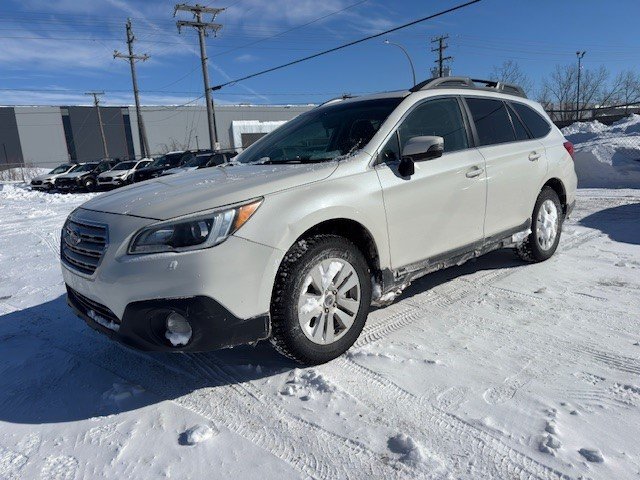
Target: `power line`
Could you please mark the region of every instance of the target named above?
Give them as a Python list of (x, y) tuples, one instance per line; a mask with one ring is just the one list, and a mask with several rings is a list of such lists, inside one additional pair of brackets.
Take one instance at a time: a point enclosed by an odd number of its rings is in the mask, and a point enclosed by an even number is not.
[(150, 152), (145, 128), (142, 116), (140, 110), (140, 104), (137, 77), (135, 65), (136, 61), (146, 61), (150, 56), (146, 54), (140, 55), (135, 55), (133, 52), (133, 45), (135, 38), (132, 29), (131, 20), (129, 18), (126, 24), (126, 30), (128, 50), (128, 55), (115, 51), (112, 57), (117, 58), (126, 59), (130, 64), (135, 106), (141, 152), (141, 158), (146, 158)]
[[(215, 116), (213, 108), (213, 102), (209, 85), (209, 77), (205, 39), (210, 30), (215, 34), (222, 28), (221, 24), (212, 22), (220, 12), (224, 11), (224, 8), (219, 8), (205, 7), (197, 5), (193, 6), (185, 4), (179, 4), (174, 7), (174, 17), (178, 11), (186, 11), (193, 14), (194, 21), (188, 21), (180, 20), (176, 22), (179, 33), (182, 27), (192, 27), (198, 31), (203, 78), (207, 111), (208, 126), (210, 143), (210, 148), (214, 150), (219, 150), (219, 145), (217, 139), (217, 130), (215, 122)], [(202, 18), (202, 14), (211, 14), (212, 18), (211, 22), (204, 22)]]
[(361, 0), (343, 8), (329, 13), (301, 24), (267, 37), (236, 47), (224, 51), (214, 55), (216, 57), (224, 55), (240, 49), (246, 48), (257, 44), (286, 34), (318, 22), (332, 16), (343, 12), (367, 2), (368, 0)]
[(439, 36), (432, 39), (430, 43), (436, 43), (438, 47), (430, 49), (433, 52), (438, 52), (438, 57), (435, 61), (437, 68), (432, 71), (438, 74), (433, 76), (441, 77), (445, 76), (445, 69), (444, 62), (454, 59), (450, 56), (444, 56), (444, 52), (448, 47), (444, 41), (449, 38), (447, 34), (443, 36)]
[(218, 90), (226, 86), (255, 77), (281, 69), (340, 50), (369, 40), (383, 36), (388, 34), (444, 15), (464, 8), (481, 1), (482, 0), (472, 0), (467, 2), (436, 13), (429, 16), (418, 19), (382, 32), (365, 37), (312, 55), (278, 66), (274, 67), (243, 77), (223, 83), (212, 88), (212, 90)]
[(99, 96), (106, 94), (102, 92), (94, 91), (90, 92), (86, 92), (85, 95), (89, 95), (93, 97), (94, 101), (94, 105), (96, 109), (98, 118), (99, 125), (103, 146), (104, 159), (109, 158), (108, 149), (103, 125), (102, 118), (99, 105)]

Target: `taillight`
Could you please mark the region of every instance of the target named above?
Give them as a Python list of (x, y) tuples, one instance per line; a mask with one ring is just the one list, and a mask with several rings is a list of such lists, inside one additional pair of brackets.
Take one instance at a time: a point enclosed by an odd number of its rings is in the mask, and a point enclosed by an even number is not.
[(563, 145), (572, 158), (573, 160), (574, 156), (574, 153), (575, 151), (573, 143), (568, 141), (565, 141)]

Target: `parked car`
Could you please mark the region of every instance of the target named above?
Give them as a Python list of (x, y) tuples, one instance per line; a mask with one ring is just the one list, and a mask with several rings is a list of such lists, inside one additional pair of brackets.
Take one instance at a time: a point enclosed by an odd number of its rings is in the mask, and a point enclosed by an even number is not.
[(277, 350), (303, 364), (323, 363), (341, 355), (354, 343), (363, 328), (371, 304), (386, 305), (418, 277), (504, 247), (512, 247), (525, 262), (541, 262), (551, 257), (559, 244), (563, 222), (575, 204), (577, 179), (572, 158), (573, 149), (536, 101), (527, 100), (520, 87), (459, 77), (431, 79), (404, 91), (333, 101), (300, 115), (246, 149), (227, 166), (163, 178), (92, 199), (70, 214), (62, 230), (61, 262), (71, 308), (91, 326), (128, 345), (147, 350), (174, 351), (203, 351), (269, 339)]
[(232, 157), (231, 153), (225, 152), (214, 153), (210, 152), (208, 153), (202, 153), (197, 155), (180, 167), (171, 168), (163, 172), (161, 176), (171, 175), (179, 173), (183, 173), (209, 167), (218, 166), (227, 163)]
[(159, 157), (154, 158), (152, 162), (145, 167), (138, 170), (134, 173), (134, 182), (138, 182), (161, 176), (163, 172), (171, 168), (180, 167), (196, 156), (192, 151), (173, 151)]
[(108, 159), (97, 162), (89, 162), (81, 164), (71, 172), (61, 176), (56, 179), (56, 188), (61, 191), (65, 192), (82, 191), (92, 191), (96, 188), (98, 175), (112, 168), (119, 162), (115, 160)]
[(60, 176), (71, 172), (79, 165), (75, 164), (62, 164), (52, 170), (47, 174), (38, 176), (32, 179), (30, 183), (32, 189), (35, 190), (49, 191), (55, 189), (55, 181)]
[(121, 162), (117, 164), (111, 169), (98, 175), (97, 180), (97, 188), (116, 188), (129, 183), (133, 183), (133, 175), (138, 169), (143, 168), (150, 164), (153, 161), (150, 159), (137, 160)]

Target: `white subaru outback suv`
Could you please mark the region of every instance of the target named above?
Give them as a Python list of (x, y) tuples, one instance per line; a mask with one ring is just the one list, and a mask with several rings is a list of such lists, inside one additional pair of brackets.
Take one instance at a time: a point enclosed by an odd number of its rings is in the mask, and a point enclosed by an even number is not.
[(303, 114), (256, 142), (227, 165), (178, 176), (162, 177), (96, 197), (71, 213), (62, 230), (61, 258), (69, 305), (92, 327), (128, 345), (146, 350), (203, 351), (270, 339), (278, 351), (304, 364), (323, 363), (340, 355), (352, 345), (364, 327), (370, 305), (388, 303), (415, 278), (502, 247), (513, 247), (525, 261), (538, 262), (551, 258), (559, 243), (562, 224), (574, 205), (577, 180), (572, 159), (573, 147), (550, 121), (539, 104), (526, 99), (519, 87), (458, 77), (428, 80), (408, 90), (332, 101)]

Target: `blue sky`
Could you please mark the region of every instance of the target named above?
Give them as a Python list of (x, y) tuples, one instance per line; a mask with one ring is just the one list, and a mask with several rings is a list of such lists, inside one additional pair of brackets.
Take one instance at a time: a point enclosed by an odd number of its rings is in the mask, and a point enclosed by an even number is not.
[[(124, 23), (131, 16), (137, 39), (136, 52), (151, 54), (151, 59), (137, 68), (143, 104), (201, 103), (202, 85), (196, 31), (186, 30), (179, 36), (173, 16), (173, 0), (3, 0), (0, 10), (0, 104), (87, 104), (89, 99), (82, 93), (89, 90), (105, 90), (104, 104), (132, 104), (129, 66), (122, 60), (113, 60), (112, 51), (126, 49)], [(575, 50), (586, 50), (585, 68), (606, 66), (613, 76), (622, 69), (640, 69), (640, 37), (637, 24), (640, 13), (639, 0), (598, 1), (594, 0), (484, 0), (465, 9), (388, 36), (389, 40), (406, 46), (415, 62), (418, 79), (428, 78), (435, 56), (428, 41), (435, 35), (448, 34), (454, 74), (487, 77), (493, 65), (514, 59), (536, 85), (555, 65), (575, 62)], [(403, 1), (366, 0), (229, 0), (225, 2), (200, 1), (211, 6), (230, 7), (216, 19), (225, 26), (217, 38), (208, 37), (212, 85), (301, 57), (452, 7), (463, 0)], [(318, 102), (345, 92), (355, 94), (408, 87), (411, 79), (408, 63), (400, 50), (384, 44), (381, 38), (229, 87), (215, 93), (216, 101), (227, 103), (301, 103)], [(274, 38), (269, 37), (320, 18), (325, 18)], [(189, 19), (185, 12), (178, 17)]]

